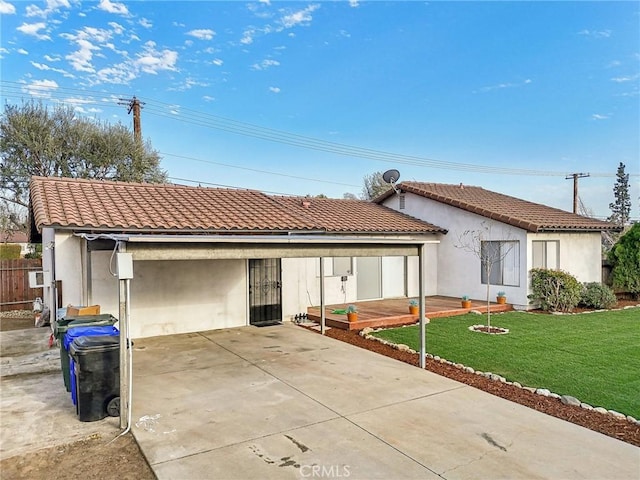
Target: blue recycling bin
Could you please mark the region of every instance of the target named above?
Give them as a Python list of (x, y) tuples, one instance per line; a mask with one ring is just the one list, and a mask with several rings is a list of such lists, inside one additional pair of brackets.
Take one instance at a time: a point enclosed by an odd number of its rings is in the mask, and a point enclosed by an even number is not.
[[(63, 346), (65, 351), (65, 355), (69, 356), (69, 349), (74, 340), (77, 338), (85, 336), (118, 336), (120, 331), (112, 325), (105, 325), (103, 326), (80, 326), (67, 330), (63, 339)], [(74, 405), (77, 405), (76, 384), (76, 380), (74, 370), (74, 359), (69, 357), (69, 367), (70, 385), (71, 397)]]

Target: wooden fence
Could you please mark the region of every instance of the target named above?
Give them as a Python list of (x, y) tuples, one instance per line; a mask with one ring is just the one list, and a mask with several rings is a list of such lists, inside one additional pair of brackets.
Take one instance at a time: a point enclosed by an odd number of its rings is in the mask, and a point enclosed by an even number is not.
[(17, 310), (31, 310), (36, 297), (43, 297), (43, 288), (29, 288), (28, 272), (42, 270), (42, 259), (16, 259), (14, 260), (0, 260), (0, 311)]

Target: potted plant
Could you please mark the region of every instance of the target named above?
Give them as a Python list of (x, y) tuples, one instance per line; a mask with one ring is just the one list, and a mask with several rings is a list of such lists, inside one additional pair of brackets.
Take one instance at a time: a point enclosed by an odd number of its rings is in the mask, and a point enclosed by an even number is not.
[(497, 294), (497, 303), (500, 304), (506, 304), (506, 293), (503, 291), (499, 291)]
[(353, 322), (357, 321), (358, 317), (358, 311), (356, 306), (354, 305), (349, 305), (346, 310), (347, 318), (349, 322)]
[(471, 308), (471, 301), (468, 295), (463, 295), (461, 298), (461, 302), (462, 308)]
[(419, 303), (417, 300), (413, 299), (409, 301), (409, 313), (414, 316), (417, 316), (419, 313)]

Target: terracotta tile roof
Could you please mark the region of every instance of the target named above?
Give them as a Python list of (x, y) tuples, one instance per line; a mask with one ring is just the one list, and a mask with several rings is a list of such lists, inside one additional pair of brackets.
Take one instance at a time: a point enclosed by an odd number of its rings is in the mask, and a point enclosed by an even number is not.
[(299, 197), (272, 197), (278, 202), (287, 207), (287, 209), (321, 224), (327, 232), (340, 233), (389, 233), (393, 234), (404, 233), (446, 233), (446, 230), (389, 208), (372, 202), (360, 200)]
[(269, 197), (257, 191), (192, 187), (163, 184), (150, 184), (114, 182), (52, 177), (33, 177), (31, 183), (31, 200), (35, 224), (39, 232), (43, 226), (52, 226), (114, 230), (227, 232), (250, 231), (262, 232), (279, 231), (318, 230), (319, 226), (292, 214), (284, 207)]
[[(475, 186), (412, 182), (403, 182), (398, 186), (402, 191), (408, 192), (471, 212), (479, 215), (533, 232), (558, 231), (589, 231), (620, 230), (614, 224), (586, 217), (543, 205), (494, 192)], [(391, 194), (386, 192), (375, 201), (379, 203)]]
[(232, 233), (245, 232), (268, 233), (309, 232), (351, 232), (384, 233), (388, 232), (431, 233), (443, 230), (426, 223), (372, 202), (313, 198), (308, 209), (302, 206), (302, 198), (271, 197), (258, 191), (178, 186), (179, 185), (130, 183), (53, 177), (33, 177), (31, 181), (31, 205), (33, 226), (41, 233), (43, 225), (88, 231), (103, 230), (128, 232), (132, 231), (178, 233)]

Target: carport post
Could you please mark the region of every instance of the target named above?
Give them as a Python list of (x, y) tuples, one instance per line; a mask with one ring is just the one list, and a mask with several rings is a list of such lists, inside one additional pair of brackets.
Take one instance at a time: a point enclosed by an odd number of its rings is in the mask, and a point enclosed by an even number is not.
[(325, 335), (325, 328), (326, 318), (325, 307), (324, 284), (324, 258), (320, 256), (320, 299), (321, 321), (321, 334)]
[[(130, 381), (129, 377), (128, 324), (127, 320), (129, 313), (129, 284), (130, 280), (127, 278), (120, 278), (119, 274), (119, 313), (120, 357), (120, 366), (119, 370), (120, 378), (120, 428), (124, 429), (129, 427), (128, 421), (129, 415), (129, 395)], [(119, 242), (118, 247), (118, 251), (122, 253), (126, 252), (126, 247), (124, 242)]]
[(419, 269), (419, 311), (420, 349), (419, 364), (420, 368), (424, 369), (426, 365), (426, 344), (425, 317), (426, 313), (425, 298), (426, 293), (425, 290), (425, 284), (424, 277), (425, 271), (424, 267), (426, 244), (421, 244), (418, 249)]

